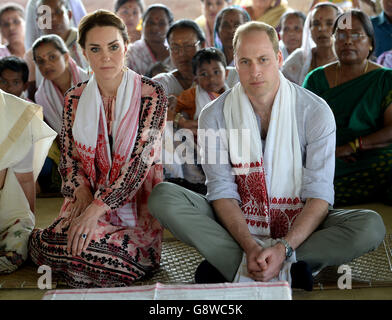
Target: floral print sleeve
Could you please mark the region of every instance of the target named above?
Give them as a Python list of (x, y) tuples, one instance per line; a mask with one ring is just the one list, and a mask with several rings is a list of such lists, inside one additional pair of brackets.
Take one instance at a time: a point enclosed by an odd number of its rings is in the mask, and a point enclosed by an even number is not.
[(126, 204), (131, 200), (145, 180), (155, 159), (160, 155), (161, 139), (165, 124), (167, 109), (167, 97), (162, 87), (156, 82), (142, 76), (142, 95), (140, 109), (139, 126), (135, 144), (131, 158), (131, 160), (123, 165), (117, 178), (113, 182), (106, 186), (100, 188), (96, 191), (94, 203), (106, 207), (106, 210), (115, 210)]
[(85, 82), (77, 85), (76, 87), (69, 89), (65, 95), (62, 128), (60, 138), (60, 145), (61, 157), (59, 165), (59, 171), (62, 178), (62, 192), (65, 198), (74, 198), (74, 193), (77, 188), (83, 185), (91, 187), (88, 178), (83, 169), (78, 152), (75, 147), (72, 132), (72, 128), (78, 102), (81, 93), (87, 82)]

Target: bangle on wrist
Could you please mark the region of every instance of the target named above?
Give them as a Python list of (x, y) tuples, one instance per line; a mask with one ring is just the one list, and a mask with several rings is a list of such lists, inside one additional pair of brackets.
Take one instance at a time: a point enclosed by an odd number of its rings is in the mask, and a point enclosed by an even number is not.
[(182, 118), (182, 114), (181, 113), (177, 113), (174, 120), (173, 125), (174, 129), (178, 129), (179, 125), (179, 120)]
[(358, 138), (359, 144), (359, 150), (362, 151), (363, 151), (363, 140), (361, 136)]
[(354, 152), (355, 154), (357, 152), (357, 148), (355, 142), (351, 141), (350, 140), (349, 144), (352, 149)]

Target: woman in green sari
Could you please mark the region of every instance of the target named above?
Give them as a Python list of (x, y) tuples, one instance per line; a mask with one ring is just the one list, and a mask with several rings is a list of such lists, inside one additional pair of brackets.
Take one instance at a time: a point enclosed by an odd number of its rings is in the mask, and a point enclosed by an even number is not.
[[(333, 28), (334, 38), (334, 48), (339, 61), (318, 68), (309, 73), (305, 79), (303, 86), (326, 100), (334, 113), (337, 125), (336, 142), (335, 195), (335, 205), (350, 205), (365, 202), (380, 201), (392, 205), (392, 70), (383, 68), (369, 60), (374, 48), (374, 34), (371, 22), (366, 14), (359, 10), (351, 10), (337, 17)], [(351, 17), (351, 26), (347, 23)]]

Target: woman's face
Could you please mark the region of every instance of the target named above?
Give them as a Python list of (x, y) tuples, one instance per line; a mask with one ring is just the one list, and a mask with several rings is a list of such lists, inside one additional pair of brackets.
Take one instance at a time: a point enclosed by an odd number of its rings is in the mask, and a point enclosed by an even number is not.
[(166, 38), (166, 34), (170, 26), (169, 23), (169, 19), (167, 15), (163, 9), (154, 9), (146, 16), (143, 25), (143, 34), (145, 39), (149, 42), (164, 43)]
[(220, 39), (224, 48), (230, 48), (232, 47), (232, 43), (236, 29), (242, 24), (245, 22), (243, 14), (237, 10), (231, 10), (224, 13), (218, 30), (219, 36)]
[(128, 34), (132, 34), (135, 31), (138, 24), (142, 16), (142, 14), (141, 10), (136, 1), (128, 1), (120, 7), (116, 13), (124, 22), (127, 27)]
[(297, 48), (301, 47), (302, 41), (303, 25), (303, 21), (300, 17), (293, 15), (289, 15), (284, 21), (281, 31), (281, 37), (288, 51), (291, 52)]
[(331, 7), (322, 7), (315, 10), (312, 17), (311, 22), (311, 35), (313, 40), (316, 44), (317, 47), (326, 47), (328, 48), (332, 46), (332, 35), (333, 25), (335, 20), (337, 16), (337, 10)]
[(340, 62), (346, 64), (362, 63), (368, 56), (370, 51), (371, 45), (371, 38), (368, 37), (359, 19), (353, 16), (352, 20), (352, 24), (350, 29), (341, 29), (337, 28), (335, 32), (334, 48), (337, 56)]
[(192, 68), (192, 59), (196, 52), (202, 48), (202, 45), (198, 39), (196, 32), (192, 29), (186, 28), (174, 30), (170, 35), (168, 40), (170, 51), (171, 60), (173, 64), (178, 70), (181, 73), (190, 74), (188, 73), (193, 73)]
[(83, 52), (90, 65), (90, 66), (94, 73), (97, 80), (105, 81), (118, 79), (118, 77), (122, 76), (122, 72), (124, 65), (124, 61), (127, 48), (126, 44), (123, 39), (119, 29), (113, 26), (96, 26), (89, 30), (86, 35), (85, 47), (84, 47)]
[(269, 9), (271, 7), (273, 0), (252, 0), (252, 7), (259, 9), (264, 9), (265, 11)]
[(226, 6), (226, 2), (223, 0), (205, 0), (201, 2), (202, 8), (202, 13), (205, 17), (210, 27), (213, 28), (215, 21), (215, 19), (220, 10), (221, 10)]
[(19, 12), (12, 10), (8, 10), (3, 13), (0, 18), (0, 31), (3, 38), (6, 39), (9, 44), (18, 43), (24, 43), (25, 25), (25, 20), (21, 17)]
[(51, 43), (44, 43), (38, 47), (35, 51), (35, 61), (41, 73), (44, 78), (51, 81), (55, 81), (65, 74), (68, 67), (68, 61), (69, 57), (68, 53), (63, 54)]

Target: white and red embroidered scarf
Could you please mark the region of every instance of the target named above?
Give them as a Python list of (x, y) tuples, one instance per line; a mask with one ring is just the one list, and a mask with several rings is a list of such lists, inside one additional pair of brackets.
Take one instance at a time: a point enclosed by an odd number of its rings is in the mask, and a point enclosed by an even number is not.
[[(112, 129), (113, 144), (111, 152), (106, 118), (102, 98), (94, 74), (91, 78), (83, 91), (79, 101), (73, 126), (72, 131), (78, 153), (81, 158), (83, 168), (89, 178), (90, 183), (95, 191), (101, 186), (108, 186), (113, 183), (120, 174), (121, 169), (126, 163), (130, 162), (137, 135), (139, 119), (139, 114), (141, 102), (141, 76), (127, 68), (123, 75), (122, 81), (117, 91)], [(135, 224), (137, 211), (136, 210), (136, 201), (131, 202), (111, 213), (113, 217), (118, 216), (125, 225), (131, 226)], [(101, 157), (98, 162), (105, 164), (100, 166), (100, 177), (105, 177), (104, 182), (99, 182), (96, 170), (96, 157)]]
[[(49, 80), (44, 78), (37, 91), (35, 94), (35, 99), (37, 103), (43, 107), (43, 111), (45, 119), (50, 126), (59, 134), (61, 133), (62, 120), (64, 103), (64, 99), (63, 95), (57, 86), (53, 82)], [(73, 59), (69, 56), (69, 69), (71, 73), (71, 87), (75, 85), (88, 79), (87, 73), (79, 67), (77, 65)]]
[(259, 237), (269, 237), (276, 238), (285, 236), (296, 217), (302, 210), (303, 204), (300, 198), (300, 193), (302, 185), (302, 159), (295, 112), (296, 91), (293, 85), (280, 72), (280, 85), (272, 107), (270, 122), (263, 152), (263, 148), (256, 116), (249, 99), (240, 83), (235, 86), (225, 99), (224, 114), (226, 126), (229, 131), (228, 139), (229, 153), (236, 177), (236, 181), (241, 199), (241, 208), (252, 235)]

